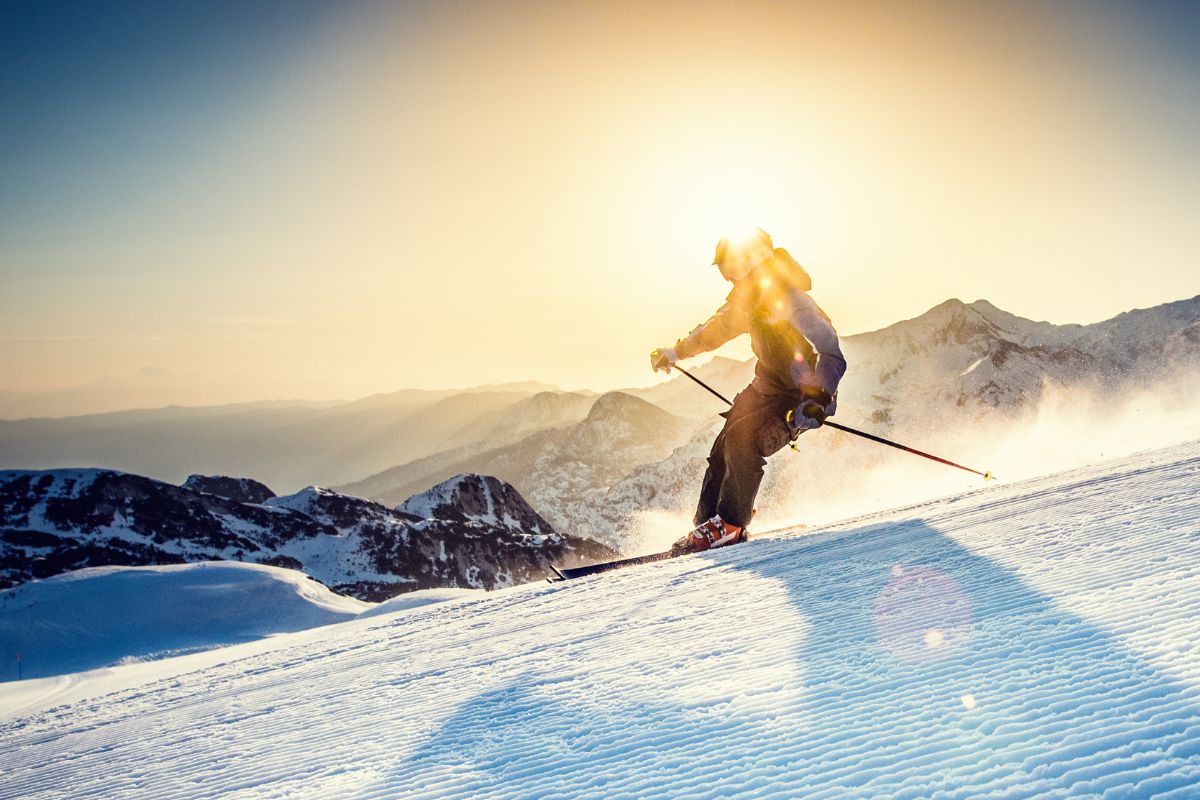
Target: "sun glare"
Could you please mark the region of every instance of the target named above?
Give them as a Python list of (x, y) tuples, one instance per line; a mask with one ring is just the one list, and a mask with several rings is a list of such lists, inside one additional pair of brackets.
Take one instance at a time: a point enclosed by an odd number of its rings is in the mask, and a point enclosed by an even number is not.
[[(678, 137), (688, 145), (658, 160), (646, 174), (645, 200), (661, 230), (668, 231), (681, 242), (703, 242), (709, 248), (724, 236), (744, 240), (752, 237), (755, 227), (765, 230), (777, 241), (786, 241), (798, 236), (805, 226), (811, 210), (808, 204), (810, 189), (820, 184), (819, 177), (808, 165), (797, 165), (780, 142), (760, 141), (754, 149), (734, 137), (713, 130)], [(781, 164), (788, 164), (786, 180), (781, 175)]]

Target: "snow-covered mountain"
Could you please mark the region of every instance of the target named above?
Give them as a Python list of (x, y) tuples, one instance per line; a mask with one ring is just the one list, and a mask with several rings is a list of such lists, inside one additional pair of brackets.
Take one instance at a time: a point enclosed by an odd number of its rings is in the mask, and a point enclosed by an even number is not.
[[(840, 390), (839, 417), (890, 428), (894, 425), (912, 429), (928, 427), (931, 419), (951, 423), (978, 419), (981, 415), (1018, 413), (1039, 402), (1048, 387), (1115, 393), (1169, 384), (1180, 376), (1200, 374), (1200, 296), (1147, 309), (1135, 309), (1098, 323), (1087, 325), (1035, 322), (1002, 310), (983, 299), (970, 303), (950, 299), (919, 316), (875, 331), (842, 338), (849, 369)], [(685, 403), (723, 405), (681, 376), (637, 395), (688, 416)], [(753, 361), (739, 362), (719, 358), (699, 366), (695, 373), (731, 398), (753, 376)]]
[[(496, 588), (546, 576), (550, 564), (600, 560), (613, 554), (593, 541), (557, 534), (510, 486), (480, 475), (462, 476), (406, 503), (407, 510), (394, 510), (378, 503), (316, 487), (256, 504), (115, 471), (66, 469), (40, 472), (0, 471), (0, 587), (81, 568), (114, 564), (149, 565), (218, 560), (244, 561), (302, 570), (336, 591), (365, 600), (379, 601), (405, 591), (446, 586)], [(465, 503), (461, 506), (447, 505), (447, 498)]]
[[(895, 436), (926, 449), (962, 451), (970, 430), (987, 430), (994, 440), (1002, 439), (1031, 417), (1048, 396), (1071, 397), (1079, 409), (1093, 396), (1116, 411), (1125, 397), (1150, 393), (1177, 394), (1200, 383), (1200, 301), (1199, 297), (1146, 310), (1131, 311), (1095, 325), (1056, 325), (1022, 319), (981, 300), (968, 304), (952, 299), (914, 319), (842, 340), (849, 367), (840, 391), (838, 421), (879, 434)], [(722, 421), (711, 417), (699, 423), (688, 443), (658, 462), (640, 465), (600, 494), (587, 496), (575, 514), (586, 530), (615, 531), (604, 541), (622, 550), (642, 549), (637, 515), (648, 510), (667, 512), (684, 524), (691, 516), (710, 445)], [(853, 493), (868, 503), (872, 488), (868, 477), (875, 466), (895, 454), (846, 435), (823, 431), (807, 434), (798, 442), (799, 454), (784, 452), (770, 460), (759, 500), (770, 522), (797, 514), (810, 519), (815, 505)], [(710, 384), (730, 398), (753, 377), (753, 360), (736, 365), (719, 361), (711, 366)], [(658, 389), (662, 397), (673, 397), (666, 389), (689, 392), (697, 402), (711, 405), (709, 396), (682, 375)]]
[[(850, 368), (840, 391), (838, 421), (877, 433), (911, 439), (929, 449), (944, 445), (984, 421), (995, 427), (1031, 413), (1050, 392), (1116, 396), (1170, 387), (1187, 375), (1200, 382), (1200, 301), (1199, 297), (1146, 310), (1131, 311), (1095, 325), (1056, 325), (1022, 319), (981, 300), (968, 304), (952, 299), (913, 319), (843, 340)], [(475, 471), (498, 475), (514, 484), (558, 529), (583, 532), (623, 551), (645, 549), (639, 516), (644, 511), (664, 511), (684, 526), (690, 519), (709, 448), (722, 420), (714, 415), (726, 406), (685, 377), (632, 393), (680, 413), (668, 422), (643, 406), (637, 413), (643, 418), (633, 437), (615, 436), (592, 416), (572, 429), (542, 431), (511, 446), (479, 452), (475, 447), (446, 452), (396, 467), (349, 485), (343, 490), (391, 503), (458, 472)], [(807, 464), (822, 463), (819, 482), (811, 469), (797, 470), (789, 453), (771, 460), (760, 498), (765, 506), (799, 506), (802, 514), (812, 506), (802, 496), (828, 495), (830, 485), (848, 489), (888, 453), (821, 432), (802, 438), (799, 452)], [(730, 399), (752, 379), (754, 363), (718, 358), (695, 366), (696, 374)], [(670, 435), (657, 438), (657, 448), (628, 449), (640, 436), (670, 424)], [(571, 430), (600, 432), (585, 442), (569, 441)], [(594, 406), (599, 415), (607, 413), (610, 393)], [(568, 456), (580, 452), (591, 453), (587, 460)]]
[(692, 425), (652, 404), (623, 393), (613, 392), (594, 400), (586, 418), (579, 423), (541, 431), (508, 446), (482, 452), (456, 451), (461, 459), (430, 459), (394, 468), (364, 480), (344, 486), (338, 490), (369, 496), (389, 505), (450, 475), (467, 472), (492, 474), (510, 483), (558, 530), (567, 530), (604, 542), (610, 538), (605, 530), (597, 530), (590, 525), (595, 519), (586, 510), (613, 485), (641, 465), (655, 463), (670, 454), (687, 436)]
[(33, 800), (127, 797), (350, 798), (706, 797), (719, 798), (1195, 798), (1200, 768), (1200, 546), (1199, 442), (1034, 480), (1001, 485), (812, 530), (786, 532), (734, 547), (564, 583), (524, 585), (472, 599), (386, 614), (201, 654), (62, 679), (0, 683), (0, 797)]
[(449, 521), (474, 522), (544, 535), (553, 534), (553, 528), (533, 510), (513, 487), (494, 477), (470, 474), (457, 476), (421, 494), (413, 496), (395, 509), (400, 513), (410, 515), (418, 519), (437, 519)]
[(1200, 372), (1200, 296), (1150, 309), (1130, 311), (1093, 325), (1056, 325), (1028, 320), (1001, 310), (983, 300), (967, 304), (951, 299), (918, 317), (869, 333), (847, 337), (843, 343), (849, 367), (841, 392), (841, 413), (888, 428), (916, 429), (937, 422), (969, 422), (982, 416), (1023, 411), (1040, 401), (1048, 387), (1111, 394), (1168, 385), (1181, 375)]
[[(596, 398), (589, 393), (569, 393), (539, 384), (515, 384), (458, 391), (402, 391), (339, 404), (246, 404), (205, 408), (174, 407), (57, 419), (0, 420), (0, 468), (48, 468), (98, 465), (176, 482), (195, 472), (246, 475), (289, 492), (310, 484), (370, 486), (357, 492), (400, 502), (394, 491), (403, 485), (414, 493), (461, 472), (482, 471), (471, 466), (473, 456), (583, 421)], [(875, 426), (879, 432), (913, 430), (923, 434), (940, 424), (1003, 414), (1037, 403), (1048, 388), (1083, 386), (1096, 392), (1117, 391), (1108, 380), (1116, 377), (1120, 391), (1158, 385), (1168, 376), (1200, 370), (1200, 297), (1127, 313), (1094, 325), (1056, 325), (1026, 320), (983, 302), (948, 301), (917, 318), (844, 340), (850, 368), (842, 393), (841, 421)], [(684, 377), (651, 387), (624, 391), (696, 423), (722, 409), (720, 403)], [(752, 365), (719, 358), (704, 364), (686, 364), (729, 397), (748, 383)], [(411, 467), (404, 478), (381, 487), (373, 478), (397, 466)], [(538, 441), (557, 442), (553, 434)]]
[[(625, 392), (602, 395), (542, 391), (523, 395), (520, 387), (459, 393), (403, 393), (327, 408), (184, 417), (192, 438), (172, 439), (181, 411), (156, 415), (151, 426), (138, 414), (91, 419), (0, 422), (0, 451), (7, 455), (37, 443), (66, 458), (74, 443), (85, 442), (95, 464), (115, 446), (142, 459), (177, 450), (199, 461), (194, 468), (216, 461), (258, 463), (271, 452), (269, 473), (346, 475), (351, 469), (399, 464), (338, 488), (392, 506), (460, 473), (492, 474), (514, 485), (557, 530), (598, 538), (617, 547), (636, 546), (637, 513), (648, 509), (666, 512), (685, 522), (690, 516), (720, 402), (682, 376), (649, 389), (633, 391), (644, 403)], [(1115, 398), (1161, 389), (1189, 378), (1200, 385), (1200, 297), (1148, 309), (1131, 311), (1095, 325), (1057, 325), (1023, 319), (984, 302), (947, 301), (917, 318), (843, 340), (850, 367), (841, 392), (838, 421), (931, 449), (954, 443), (967, 428), (1008, 424), (1032, 413), (1047, 396)], [(825, 482), (847, 490), (887, 454), (875, 445), (866, 450), (823, 432), (803, 438), (801, 452), (808, 463), (820, 463)], [(813, 482), (778, 456), (769, 467), (762, 498), (767, 509), (778, 508), (781, 497), (793, 506)], [(749, 381), (754, 364), (717, 358), (696, 368), (702, 377), (730, 398)]]

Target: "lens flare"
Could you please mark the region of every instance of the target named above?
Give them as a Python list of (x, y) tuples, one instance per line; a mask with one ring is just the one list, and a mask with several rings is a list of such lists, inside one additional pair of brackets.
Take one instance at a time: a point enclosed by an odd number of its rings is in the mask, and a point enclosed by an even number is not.
[(972, 622), (971, 604), (968, 597), (951, 577), (934, 567), (896, 565), (891, 568), (888, 581), (875, 600), (874, 615), (878, 643), (897, 658), (908, 663), (925, 663), (942, 660), (954, 654), (970, 637)]

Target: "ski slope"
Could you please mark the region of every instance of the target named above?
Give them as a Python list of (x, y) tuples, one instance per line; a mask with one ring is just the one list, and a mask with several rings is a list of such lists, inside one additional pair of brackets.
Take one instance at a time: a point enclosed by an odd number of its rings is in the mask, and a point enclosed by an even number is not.
[(318, 628), (194, 656), (110, 670), (103, 681), (0, 686), (0, 798), (263, 798), (780, 798), (1197, 797), (1200, 793), (1200, 442), (1022, 483), (1000, 485), (814, 531), (796, 531), (719, 551), (559, 584), (533, 584)]

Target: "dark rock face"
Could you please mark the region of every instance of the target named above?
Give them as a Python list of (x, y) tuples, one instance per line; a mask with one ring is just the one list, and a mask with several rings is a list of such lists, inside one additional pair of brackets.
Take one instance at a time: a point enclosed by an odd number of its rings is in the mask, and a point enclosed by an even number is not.
[(112, 470), (0, 471), (0, 588), (89, 566), (169, 564), (207, 560), (238, 560), (301, 569), (336, 591), (373, 602), (415, 589), (455, 586), (491, 589), (548, 576), (550, 564), (573, 564), (613, 557), (612, 551), (590, 540), (558, 535), (506, 483), (483, 476), (463, 476), (405, 503), (409, 510), (393, 510), (371, 501), (313, 487), (289, 496), (265, 498), (261, 503), (241, 502), (216, 494)]
[(238, 502), (260, 504), (277, 495), (263, 483), (247, 478), (236, 478), (224, 476), (206, 476), (193, 474), (182, 484), (182, 488), (214, 495)]

